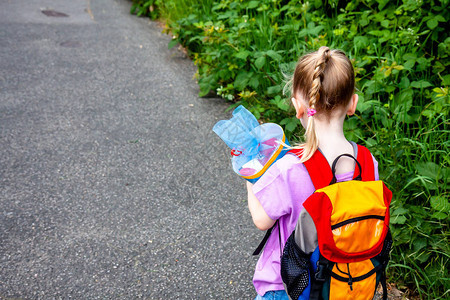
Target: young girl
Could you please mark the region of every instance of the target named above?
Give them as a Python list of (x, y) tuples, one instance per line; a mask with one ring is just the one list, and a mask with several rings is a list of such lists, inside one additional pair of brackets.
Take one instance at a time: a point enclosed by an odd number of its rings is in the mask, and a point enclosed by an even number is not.
[[(350, 61), (342, 51), (322, 47), (317, 51), (306, 55), (300, 58), (291, 81), (292, 102), (296, 111), (296, 116), (306, 130), (305, 137), (305, 143), (297, 147), (304, 150), (301, 159), (289, 153), (272, 165), (260, 179), (253, 185), (247, 181), (248, 199), (249, 209), (256, 227), (261, 230), (267, 230), (278, 222), (267, 242), (265, 248), (258, 261), (253, 280), (254, 285), (258, 295), (255, 299), (289, 299), (284, 289), (280, 273), (280, 258), (283, 247), (287, 239), (294, 229), (301, 211), (303, 202), (315, 191), (314, 186), (303, 162), (308, 161), (317, 149), (324, 155), (330, 165), (337, 156), (346, 153), (356, 157), (357, 145), (344, 138), (343, 123), (346, 116), (354, 114), (358, 100), (358, 96), (355, 92), (354, 70)], [(336, 173), (337, 181), (351, 180), (355, 169), (355, 163), (353, 159), (344, 157), (338, 163)], [(374, 158), (375, 180), (378, 180), (377, 163)]]

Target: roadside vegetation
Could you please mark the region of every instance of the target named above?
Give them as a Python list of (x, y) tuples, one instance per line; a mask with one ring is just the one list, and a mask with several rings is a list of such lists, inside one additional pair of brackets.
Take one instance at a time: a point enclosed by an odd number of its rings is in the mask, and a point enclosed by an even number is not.
[(394, 193), (391, 211), (391, 228), (395, 242), (388, 273), (390, 283), (394, 281), (399, 288), (411, 288), (422, 299), (450, 298), (449, 251), (449, 179), (450, 175), (449, 162), (449, 90), (450, 78), (449, 69), (450, 39), (447, 28), (449, 21), (449, 0), (436, 1), (414, 0), (392, 1), (385, 0), (323, 1), (254, 0), (250, 1), (228, 0), (133, 0), (131, 13), (161, 20), (165, 25), (165, 32), (174, 37), (168, 46), (182, 45), (198, 67), (197, 77), (201, 96), (217, 95), (230, 101), (230, 109), (242, 104), (263, 121), (282, 124), (290, 141), (298, 140), (302, 132), (289, 104), (290, 95), (282, 95), (286, 77), (292, 73), (299, 56), (323, 45), (344, 50), (353, 62), (360, 100), (357, 109), (357, 113), (345, 122), (347, 137), (370, 148), (379, 162), (380, 177)]

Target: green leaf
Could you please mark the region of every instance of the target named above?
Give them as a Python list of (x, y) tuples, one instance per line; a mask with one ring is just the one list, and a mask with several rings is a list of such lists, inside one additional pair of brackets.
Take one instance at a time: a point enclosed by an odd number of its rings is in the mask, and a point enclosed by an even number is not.
[(235, 103), (230, 105), (225, 111), (226, 112), (233, 110), (240, 105), (241, 105), (241, 101), (239, 101)]
[(254, 63), (258, 70), (259, 69), (260, 69), (265, 65), (266, 61), (266, 57), (264, 56), (260, 56), (262, 57), (257, 58)]
[(406, 68), (404, 69), (411, 70), (413, 68), (416, 62), (416, 60), (408, 60), (402, 65)]
[(416, 220), (417, 218), (420, 222), (423, 221), (422, 218), (426, 218), (428, 215), (428, 214), (423, 208), (423, 206), (420, 206), (414, 205), (409, 207), (409, 210), (416, 215), (415, 218)]
[(200, 91), (199, 92), (199, 97), (203, 97), (207, 95), (211, 90), (209, 86), (207, 85), (205, 85), (199, 84)]
[(417, 59), (417, 55), (414, 53), (407, 53), (403, 55), (403, 59), (406, 60), (415, 60)]
[(134, 14), (134, 13), (136, 10), (138, 6), (138, 3), (133, 3), (130, 9), (130, 14)]
[(369, 100), (367, 101), (358, 101), (357, 108), (358, 111), (363, 112), (370, 108), (372, 108), (374, 106), (379, 105), (379, 101), (377, 100)]
[(430, 254), (430, 252), (421, 252), (417, 257), (416, 255), (415, 259), (422, 263), (426, 262), (429, 258)]
[(434, 110), (427, 110), (429, 109), (425, 110), (422, 113), (422, 115), (428, 118), (429, 119), (433, 118), (436, 114), (437, 112)]
[(200, 78), (198, 83), (200, 88), (199, 96), (202, 97), (208, 95), (211, 90), (215, 90), (216, 86), (215, 85), (215, 80), (213, 75), (208, 75), (210, 76), (207, 76)]
[[(374, 108), (375, 113), (378, 115), (377, 118), (378, 121), (381, 121), (382, 125), (386, 128), (390, 128), (392, 126), (393, 120), (389, 118), (389, 114), (387, 110), (383, 107), (379, 105), (375, 105)], [(345, 122), (344, 125), (345, 127)]]
[(390, 0), (376, 0), (377, 3), (378, 1), (378, 9), (381, 10), (382, 10), (389, 1)]
[(234, 87), (237, 89), (235, 90), (241, 91), (247, 86), (249, 79), (249, 73), (244, 71), (241, 71), (236, 77), (234, 83)]
[(389, 28), (389, 22), (390, 24), (389, 20), (385, 19), (386, 20), (381, 21), (380, 25), (381, 23), (381, 27), (382, 26), (386, 28)]
[(369, 138), (365, 141), (367, 146), (371, 148), (376, 146), (374, 145), (377, 145), (377, 141), (371, 138)]
[(441, 196), (433, 196), (432, 198), (431, 196), (430, 203), (431, 207), (435, 210), (448, 213), (450, 209), (450, 205), (448, 201), (445, 197)]
[(369, 44), (369, 39), (367, 37), (363, 36), (355, 36), (353, 42), (354, 40), (354, 45), (355, 45), (357, 49), (362, 49), (368, 46)]
[(443, 220), (447, 218), (448, 218), (448, 214), (441, 212), (436, 212), (432, 214), (432, 218), (434, 218), (439, 220)]
[(368, 10), (364, 12), (361, 16), (359, 20), (359, 24), (363, 27), (367, 26), (369, 24), (369, 20), (368, 17), (371, 13), (372, 15), (372, 11)]
[(283, 118), (285, 119), (281, 120), (279, 124), (281, 125), (285, 125), (289, 122), (290, 118)]
[(414, 241), (413, 248), (415, 252), (417, 252), (427, 246), (427, 240), (424, 238), (419, 238)]
[(280, 109), (283, 111), (289, 111), (290, 107), (286, 100), (284, 99), (279, 95), (278, 95), (274, 97), (275, 98), (269, 101), (274, 104)]
[(443, 77), (442, 84), (443, 86), (447, 86), (450, 85), (450, 74), (445, 75)]
[(392, 212), (392, 216), (401, 215), (405, 214), (405, 213), (409, 212), (409, 210), (402, 207), (400, 207), (396, 209)]
[(399, 86), (400, 88), (405, 89), (409, 87), (410, 85), (410, 80), (406, 77), (402, 77), (401, 82), (400, 80)]
[(368, 34), (373, 35), (379, 37), (383, 36), (383, 32), (379, 30), (371, 30), (373, 31), (369, 31)]
[(435, 15), (435, 19), (439, 21), (440, 22), (447, 22), (445, 18), (441, 15), (437, 15), (436, 17)]
[(411, 70), (414, 66), (416, 64), (417, 56), (415, 53), (405, 53), (405, 55), (403, 55), (403, 60), (405, 61), (403, 65), (407, 70)]
[(427, 24), (428, 28), (433, 29), (437, 27), (439, 22), (434, 18), (433, 18), (429, 20), (428, 19)]
[(310, 26), (308, 25), (309, 29), (308, 27), (307, 34), (308, 34), (312, 36), (318, 36), (320, 33), (324, 28), (325, 27), (321, 25), (319, 26)]
[(418, 66), (417, 69), (418, 71), (422, 71), (427, 69), (430, 65), (430, 63), (426, 58), (422, 57), (421, 57), (417, 59)]
[(407, 219), (406, 217), (402, 215), (397, 215), (399, 216), (395, 216), (391, 218), (390, 222), (393, 224), (403, 224), (405, 223)]
[(293, 132), (297, 127), (297, 123), (295, 122), (291, 122), (286, 125), (286, 130), (289, 132)]
[(393, 112), (398, 115), (401, 114), (405, 114), (410, 110), (412, 106), (413, 94), (414, 94), (412, 89), (405, 89), (407, 90), (403, 90), (394, 97), (394, 101), (392, 103)]
[(425, 80), (421, 80), (419, 81), (414, 81), (411, 83), (411, 87), (421, 89), (432, 86), (433, 85), (429, 82)]
[(437, 180), (441, 177), (439, 173), (440, 169), (440, 167), (436, 164), (432, 162), (420, 162), (415, 165), (415, 169), (416, 169), (419, 175), (425, 176), (435, 180)]
[(176, 39), (172, 39), (168, 44), (168, 49), (170, 49), (174, 47), (174, 46), (178, 44), (178, 40)]
[(254, 115), (256, 119), (260, 119), (261, 115), (259, 111), (257, 110), (252, 110), (250, 109), (252, 114)]
[(233, 11), (227, 11), (227, 12), (219, 14), (218, 17), (219, 20), (222, 20), (231, 18), (233, 15)]
[(246, 50), (242, 50), (238, 52), (239, 53), (234, 54), (234, 56), (241, 59), (246, 60), (247, 58), (251, 53), (251, 52)]
[(282, 56), (273, 50), (268, 50), (266, 53), (268, 56), (277, 61), (278, 61), (282, 60)]
[(275, 85), (277, 86), (272, 86), (267, 88), (267, 94), (269, 95), (273, 95), (281, 92), (282, 88), (282, 86), (280, 85)]
[(280, 123), (280, 125), (285, 125), (285, 127), (286, 131), (293, 132), (297, 127), (297, 126), (299, 123), (298, 119), (297, 119), (294, 117), (284, 118)]
[(260, 1), (250, 1), (247, 6), (248, 9), (252, 9), (258, 7), (260, 5)]
[(257, 89), (260, 83), (259, 78), (258, 76), (254, 76), (249, 80), (248, 84), (249, 86), (255, 89)]
[(277, 107), (282, 110), (284, 111), (288, 111), (290, 107), (288, 104), (283, 101), (281, 101), (277, 103)]

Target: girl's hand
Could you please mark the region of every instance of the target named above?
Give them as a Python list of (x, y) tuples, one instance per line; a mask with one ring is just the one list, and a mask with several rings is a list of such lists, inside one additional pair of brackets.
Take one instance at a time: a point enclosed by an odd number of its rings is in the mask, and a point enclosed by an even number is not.
[(249, 209), (254, 223), (257, 228), (263, 231), (270, 229), (274, 225), (275, 221), (270, 218), (267, 214), (259, 201), (254, 194), (252, 188), (253, 188), (253, 184), (247, 181), (248, 203)]

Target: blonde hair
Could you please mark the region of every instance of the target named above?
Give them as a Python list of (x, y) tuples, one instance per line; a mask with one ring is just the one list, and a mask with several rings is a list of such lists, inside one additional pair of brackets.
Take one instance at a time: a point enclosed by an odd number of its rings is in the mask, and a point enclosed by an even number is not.
[[(300, 58), (296, 66), (293, 76), (288, 84), (291, 85), (291, 95), (294, 96), (298, 93), (307, 101), (309, 109), (315, 110), (319, 114), (324, 114), (329, 117), (334, 109), (347, 106), (355, 90), (354, 72), (352, 64), (345, 54), (345, 53), (339, 50), (331, 50), (327, 47), (323, 46), (316, 51), (305, 55)], [(315, 130), (315, 116), (309, 116), (305, 134), (305, 142), (295, 147), (303, 149), (302, 162), (307, 161), (314, 153), (318, 149), (319, 143)]]

